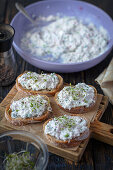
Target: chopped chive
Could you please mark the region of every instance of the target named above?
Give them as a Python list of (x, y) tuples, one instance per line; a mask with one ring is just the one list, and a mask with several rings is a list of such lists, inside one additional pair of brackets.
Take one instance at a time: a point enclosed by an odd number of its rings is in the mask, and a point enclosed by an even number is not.
[(8, 111), (9, 114), (10, 110), (10, 108)]
[(64, 137), (69, 137), (69, 136), (68, 132), (65, 136), (64, 134)]
[(30, 107), (33, 107), (33, 103), (32, 104), (31, 102)]

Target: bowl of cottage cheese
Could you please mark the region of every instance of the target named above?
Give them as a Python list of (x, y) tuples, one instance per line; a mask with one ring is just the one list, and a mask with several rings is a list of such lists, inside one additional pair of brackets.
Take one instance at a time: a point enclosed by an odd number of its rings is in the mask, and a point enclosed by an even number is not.
[(112, 32), (113, 28), (113, 21), (104, 11), (93, 5), (85, 2), (68, 0), (69, 1), (60, 0), (62, 1), (56, 0), (52, 1), (44, 1), (35, 3), (25, 7), (28, 12), (35, 20), (38, 23), (37, 26), (32, 25), (20, 12), (12, 19), (11, 25), (15, 28), (16, 32), (14, 40), (13, 45), (16, 50), (22, 57), (24, 59), (28, 62), (37, 67), (48, 71), (61, 72), (76, 72), (80, 71), (85, 70), (94, 66), (99, 63), (106, 58), (106, 57), (110, 52), (112, 48), (113, 42), (113, 36)]

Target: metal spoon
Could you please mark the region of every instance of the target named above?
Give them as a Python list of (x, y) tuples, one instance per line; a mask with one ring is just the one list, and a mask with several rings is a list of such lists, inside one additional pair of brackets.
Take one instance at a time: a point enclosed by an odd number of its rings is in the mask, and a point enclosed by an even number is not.
[(47, 25), (55, 21), (55, 19), (51, 20), (52, 21), (48, 21), (44, 20), (45, 21), (38, 20), (37, 22), (37, 19), (35, 20), (31, 18), (31, 15), (30, 17), (27, 11), (26, 11), (23, 5), (19, 3), (15, 3), (15, 5), (18, 11), (20, 11), (31, 23), (35, 26), (42, 27)]
[(30, 22), (36, 26), (37, 22), (36, 24), (36, 21), (31, 18), (25, 9), (22, 5), (23, 4), (17, 3), (15, 3), (15, 5), (18, 11), (20, 11)]

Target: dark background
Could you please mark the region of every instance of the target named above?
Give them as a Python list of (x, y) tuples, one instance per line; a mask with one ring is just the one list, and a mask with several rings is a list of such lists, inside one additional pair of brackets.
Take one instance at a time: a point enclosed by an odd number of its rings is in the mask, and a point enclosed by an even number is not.
[[(50, 153), (49, 163), (47, 167), (47, 170), (55, 170), (53, 169), (61, 170), (72, 169), (79, 170), (77, 169), (84, 170), (112, 170), (113, 168), (113, 147), (109, 145), (100, 142), (93, 139), (91, 139), (88, 145), (80, 162), (76, 166), (73, 162), (71, 164), (64, 159), (60, 157)], [(106, 59), (96, 66), (92, 68), (85, 71), (79, 72), (78, 73), (60, 74), (64, 79), (65, 82), (74, 84), (80, 82), (84, 82), (88, 84), (91, 84), (97, 88), (98, 93), (99, 93), (103, 94), (98, 84), (94, 81), (97, 76), (107, 67), (112, 57), (113, 53), (113, 50), (108, 57)], [(0, 23), (10, 23), (13, 17), (17, 12), (16, 8), (15, 7), (15, 2), (20, 2), (25, 6), (26, 6), (31, 3), (36, 2), (36, 0), (0, 0)], [(99, 7), (109, 14), (113, 19), (113, 0), (86, 0), (84, 1), (89, 2)], [(29, 70), (39, 72), (43, 71), (31, 65), (23, 60), (14, 50), (15, 57), (17, 62), (18, 69), (17, 70), (17, 76), (25, 70)], [(113, 124), (113, 108), (111, 104), (109, 103), (108, 107), (105, 112), (101, 120), (103, 122), (105, 122), (109, 124)], [(1, 102), (15, 83), (14, 81), (14, 83), (6, 87), (0, 87), (0, 100)]]

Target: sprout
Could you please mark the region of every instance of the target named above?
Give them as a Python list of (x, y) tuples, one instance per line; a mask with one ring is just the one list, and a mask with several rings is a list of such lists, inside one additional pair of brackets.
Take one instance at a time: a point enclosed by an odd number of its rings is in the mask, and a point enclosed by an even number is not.
[(21, 170), (25, 169), (26, 170), (30, 170), (34, 168), (35, 162), (33, 161), (31, 156), (29, 152), (25, 151), (26, 152), (22, 151), (21, 152), (9, 154), (10, 155), (6, 155), (6, 159), (4, 160), (5, 164), (5, 170), (12, 170), (16, 169), (17, 170)]
[(69, 137), (69, 136), (68, 132), (65, 136), (64, 134), (64, 137)]

